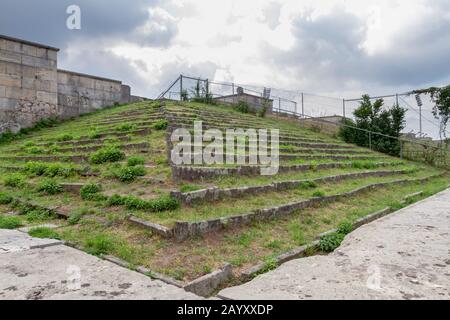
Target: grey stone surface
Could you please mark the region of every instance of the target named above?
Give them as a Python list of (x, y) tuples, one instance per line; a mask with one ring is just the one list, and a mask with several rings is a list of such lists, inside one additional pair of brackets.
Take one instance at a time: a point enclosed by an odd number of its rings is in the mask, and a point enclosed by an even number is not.
[(6, 254), (11, 253), (24, 251), (29, 250), (33, 248), (43, 248), (49, 246), (60, 245), (62, 241), (50, 239), (38, 239), (29, 237), (26, 233), (13, 230), (4, 230), (0, 229), (0, 260), (8, 259), (7, 258)]
[(42, 224), (40, 225), (30, 226), (17, 229), (19, 231), (27, 234), (31, 230), (37, 228), (42, 228), (55, 229), (59, 227), (58, 225), (52, 224)]
[(212, 295), (217, 289), (220, 285), (226, 282), (231, 279), (233, 275), (232, 272), (232, 267), (230, 264), (226, 264), (224, 267), (211, 273), (201, 277), (191, 282), (184, 286), (184, 289), (189, 292), (192, 292), (203, 297), (208, 297)]
[(42, 240), (37, 241), (18, 231), (0, 230), (0, 248), (17, 248), (0, 254), (0, 300), (9, 299), (21, 300), (26, 299), (35, 300), (40, 299), (49, 300), (68, 299), (94, 300), (107, 299), (198, 299), (199, 297), (180, 288), (150, 278), (141, 274), (66, 246), (58, 245), (41, 249), (30, 249), (29, 244), (42, 243)]
[(249, 283), (220, 291), (219, 297), (226, 299), (243, 299), (260, 300), (273, 299), (286, 300), (309, 299), (450, 299), (450, 188), (441, 193), (360, 228), (347, 236), (340, 248), (328, 256), (315, 256), (288, 262), (272, 272), (259, 276)]

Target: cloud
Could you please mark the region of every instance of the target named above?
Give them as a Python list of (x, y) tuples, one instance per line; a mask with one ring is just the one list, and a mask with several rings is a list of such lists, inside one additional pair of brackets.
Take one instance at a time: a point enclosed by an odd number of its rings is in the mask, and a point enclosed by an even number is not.
[(270, 2), (263, 10), (263, 16), (261, 19), (262, 22), (267, 24), (271, 29), (275, 29), (280, 23), (280, 17), (281, 13), (282, 5), (281, 3), (274, 2)]

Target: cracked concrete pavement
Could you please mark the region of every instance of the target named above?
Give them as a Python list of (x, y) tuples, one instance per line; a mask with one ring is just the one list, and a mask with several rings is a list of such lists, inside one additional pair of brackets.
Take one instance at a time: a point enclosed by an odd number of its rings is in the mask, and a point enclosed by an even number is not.
[(103, 260), (75, 249), (62, 245), (60, 241), (54, 240), (32, 238), (26, 234), (15, 230), (0, 230), (0, 300), (20, 300), (24, 299), (37, 300), (64, 300), (137, 299), (149, 300), (160, 299), (165, 300), (198, 299), (199, 297), (182, 289), (157, 280), (153, 280), (146, 276)]
[(358, 229), (348, 235), (339, 249), (327, 256), (315, 256), (291, 261), (268, 273), (257, 277), (251, 282), (238, 286), (222, 290), (218, 296), (225, 299), (241, 299), (260, 300), (333, 299), (450, 299), (450, 188), (441, 193)]

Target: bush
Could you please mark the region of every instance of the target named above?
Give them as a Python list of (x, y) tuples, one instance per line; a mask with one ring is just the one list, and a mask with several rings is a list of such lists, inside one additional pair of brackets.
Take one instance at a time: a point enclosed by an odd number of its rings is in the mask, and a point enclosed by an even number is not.
[(25, 185), (25, 181), (22, 175), (16, 174), (12, 174), (4, 178), (4, 184), (5, 186), (15, 188), (22, 187)]
[(48, 164), (46, 169), (45, 170), (44, 175), (50, 177), (54, 177), (58, 176), (65, 177), (65, 178), (70, 177), (76, 174), (76, 169), (70, 166), (64, 167), (63, 165), (59, 164)]
[(80, 191), (80, 194), (83, 200), (95, 200), (99, 199), (98, 195), (102, 190), (101, 186), (96, 184), (87, 184), (83, 186)]
[(55, 231), (49, 228), (45, 227), (36, 227), (38, 228), (34, 228), (29, 231), (29, 235), (36, 238), (47, 239), (55, 239), (60, 240), (61, 238), (59, 234)]
[(235, 106), (234, 107), (235, 110), (242, 113), (248, 114), (250, 110), (250, 109), (249, 105), (245, 102), (241, 101)]
[(99, 139), (101, 137), (101, 133), (97, 131), (92, 131), (88, 134), (88, 138), (91, 139)]
[(106, 204), (111, 207), (114, 206), (118, 206), (125, 205), (126, 199), (126, 198), (116, 194), (112, 195), (114, 196), (109, 197)]
[(166, 130), (168, 127), (168, 121), (163, 119), (159, 119), (161, 120), (157, 120), (153, 125), (153, 128), (157, 130)]
[(142, 166), (137, 166), (133, 167), (122, 167), (115, 172), (114, 174), (116, 178), (122, 182), (131, 182), (135, 180), (138, 176), (144, 176), (146, 175), (146, 171), (144, 167)]
[(319, 242), (319, 247), (321, 251), (326, 252), (331, 252), (338, 248), (344, 239), (345, 235), (336, 232), (322, 237)]
[(0, 205), (5, 205), (9, 204), (13, 202), (13, 198), (10, 196), (4, 193), (0, 193)]
[(25, 171), (30, 174), (32, 174), (36, 176), (40, 176), (44, 175), (45, 172), (48, 167), (49, 166), (45, 163), (41, 162), (27, 162), (25, 166)]
[(143, 157), (139, 157), (135, 156), (134, 157), (130, 157), (127, 162), (128, 166), (133, 167), (139, 165), (144, 165), (145, 163), (145, 159)]
[(376, 164), (372, 162), (356, 161), (352, 161), (352, 167), (358, 169), (373, 169), (377, 168)]
[(28, 153), (36, 155), (37, 154), (45, 154), (46, 152), (46, 150), (42, 148), (34, 146), (32, 147), (31, 147), (26, 150), (27, 152)]
[(77, 223), (81, 220), (82, 214), (80, 212), (77, 212), (73, 213), (69, 216), (68, 220), (67, 220), (69, 225), (74, 225), (79, 224)]
[(8, 217), (0, 216), (0, 229), (15, 229), (23, 225), (19, 217), (13, 217), (15, 216)]
[(105, 147), (92, 154), (91, 159), (90, 157), (90, 162), (94, 164), (100, 164), (108, 162), (115, 162), (120, 161), (125, 159), (125, 153), (120, 150), (116, 147), (112, 146), (108, 146), (110, 147)]
[(50, 220), (54, 218), (54, 215), (48, 210), (43, 209), (39, 208), (22, 207), (21, 212), (21, 213), (26, 215), (26, 217), (27, 221), (32, 222), (36, 222)]
[(353, 226), (350, 222), (345, 220), (340, 223), (338, 227), (338, 231), (337, 232), (341, 234), (346, 235), (352, 232), (353, 230)]
[(41, 182), (38, 186), (38, 191), (47, 193), (49, 195), (54, 195), (62, 192), (63, 190), (62, 186), (58, 183), (55, 181), (51, 179), (45, 179), (45, 180)]
[(63, 134), (59, 136), (55, 139), (59, 142), (64, 142), (74, 140), (74, 137), (72, 135), (68, 134)]

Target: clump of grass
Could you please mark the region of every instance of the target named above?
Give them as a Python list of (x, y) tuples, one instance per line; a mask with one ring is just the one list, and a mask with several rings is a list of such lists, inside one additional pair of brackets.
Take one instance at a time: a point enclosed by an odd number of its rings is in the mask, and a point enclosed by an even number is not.
[(317, 183), (316, 183), (313, 181), (301, 181), (298, 187), (300, 189), (306, 190), (309, 189), (313, 189), (318, 187)]
[(202, 187), (189, 184), (184, 184), (180, 187), (180, 191), (183, 193), (191, 192), (195, 191), (203, 189), (202, 188)]
[(374, 169), (377, 167), (375, 163), (374, 162), (360, 161), (352, 161), (351, 165), (352, 165), (353, 168), (360, 169)]
[(99, 194), (102, 190), (101, 186), (97, 184), (93, 184), (91, 183), (83, 186), (80, 191), (80, 194), (83, 200), (87, 200), (94, 201), (101, 200), (99, 199), (103, 196)]
[(99, 234), (88, 237), (88, 238), (85, 239), (84, 244), (84, 249), (89, 253), (97, 256), (111, 252), (114, 248), (114, 241), (109, 237), (105, 235)]
[(76, 174), (76, 170), (73, 166), (69, 165), (65, 166), (61, 164), (56, 163), (52, 163), (36, 162), (31, 161), (26, 163), (24, 170), (26, 174), (37, 176), (45, 176), (53, 178), (54, 177), (59, 176), (67, 178), (72, 176)]
[(136, 129), (136, 125), (128, 123), (127, 123), (116, 126), (115, 129), (117, 131), (125, 132), (127, 131), (131, 131)]
[(93, 130), (89, 132), (88, 137), (90, 139), (99, 139), (101, 137), (101, 133), (97, 130)]
[(320, 190), (316, 191), (311, 195), (314, 197), (316, 197), (321, 198), (326, 196), (324, 195), (326, 195), (324, 191)]
[(55, 239), (59, 240), (62, 238), (61, 237), (55, 230), (45, 227), (36, 227), (38, 228), (34, 228), (29, 231), (29, 235), (36, 238), (47, 239)]
[(2, 192), (0, 194), (0, 205), (7, 205), (13, 202), (13, 197)]
[(33, 147), (27, 148), (27, 150), (26, 151), (31, 154), (45, 154), (46, 152), (46, 150), (42, 148), (34, 146)]
[(136, 156), (135, 156), (128, 158), (127, 165), (130, 167), (132, 167), (140, 165), (144, 165), (145, 163), (145, 158)]
[(28, 222), (34, 222), (45, 221), (50, 220), (54, 218), (54, 214), (48, 210), (43, 209), (39, 208), (36, 208), (32, 209), (28, 208), (22, 210), (21, 213), (25, 215)]
[(74, 140), (74, 137), (72, 135), (68, 134), (63, 134), (61, 135), (60, 135), (55, 139), (59, 142), (64, 142)]
[(120, 169), (116, 177), (122, 182), (130, 182), (134, 181), (137, 177), (146, 175), (146, 171), (144, 167), (142, 166), (137, 166), (133, 167), (124, 167)]
[(164, 119), (159, 119), (161, 120), (157, 120), (153, 125), (153, 128), (156, 130), (166, 130), (168, 127), (168, 121)]
[(270, 257), (269, 259), (268, 257), (264, 263), (264, 267), (260, 270), (261, 275), (263, 273), (266, 273), (270, 271), (274, 270), (278, 267), (278, 263), (276, 259), (274, 257)]
[(25, 185), (25, 181), (23, 176), (19, 174), (12, 174), (10, 175), (5, 177), (4, 180), (4, 185), (8, 187), (17, 188), (22, 187)]
[(90, 162), (94, 164), (100, 164), (110, 162), (117, 162), (125, 159), (125, 153), (121, 151), (121, 150), (114, 146), (109, 146), (101, 149), (92, 154), (91, 159), (90, 157)]
[(20, 218), (18, 217), (11, 216), (11, 217), (0, 216), (0, 229), (15, 229), (23, 225)]
[(41, 182), (38, 186), (38, 190), (39, 192), (43, 192), (49, 195), (54, 195), (62, 192), (63, 190), (62, 186), (58, 183), (52, 179), (45, 179), (45, 180)]
[(180, 204), (179, 201), (169, 196), (163, 196), (157, 199), (149, 200), (145, 200), (137, 198), (133, 196), (128, 196), (112, 195), (107, 201), (107, 206), (125, 206), (129, 209), (134, 210), (144, 210), (154, 212), (161, 212), (165, 211), (174, 210), (178, 208)]
[(341, 222), (338, 227), (338, 233), (346, 235), (352, 232), (353, 231), (353, 227), (352, 223), (346, 220), (345, 220)]
[(67, 221), (69, 225), (73, 225), (71, 226), (78, 224), (82, 217), (82, 213), (80, 212), (73, 212), (69, 217)]

